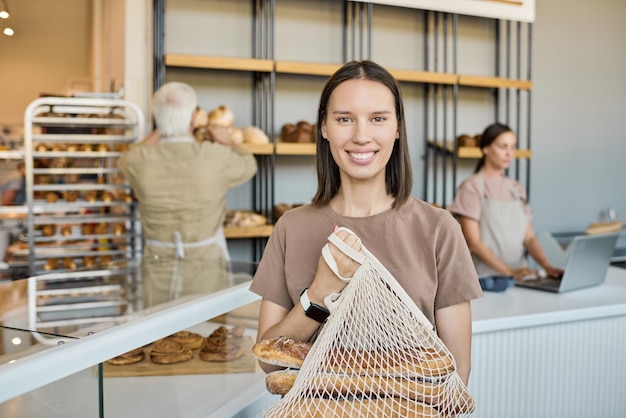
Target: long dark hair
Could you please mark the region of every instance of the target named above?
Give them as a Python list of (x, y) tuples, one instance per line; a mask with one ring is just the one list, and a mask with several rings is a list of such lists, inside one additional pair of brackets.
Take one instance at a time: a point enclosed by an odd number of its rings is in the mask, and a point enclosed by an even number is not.
[[(512, 132), (512, 129), (508, 126), (504, 124), (497, 122), (488, 126), (487, 126), (481, 135), (480, 139), (479, 144), (480, 149), (482, 150), (490, 145), (502, 134), (506, 132)], [(479, 160), (475, 169), (475, 173), (480, 171), (484, 165), (485, 161), (485, 157), (484, 152)]]
[(321, 127), (327, 115), (327, 108), (330, 97), (334, 90), (343, 82), (355, 79), (361, 79), (379, 82), (388, 87), (394, 97), (398, 127), (399, 137), (395, 142), (390, 159), (386, 166), (386, 191), (394, 197), (392, 207), (397, 208), (406, 202), (411, 194), (413, 180), (407, 138), (403, 103), (399, 86), (394, 77), (385, 69), (376, 63), (368, 60), (352, 61), (345, 64), (330, 77), (321, 93), (317, 117), (316, 132), (316, 160), (318, 183), (318, 189), (312, 201), (313, 205), (322, 206), (327, 204), (338, 192), (341, 184), (339, 168), (332, 156), (329, 143), (322, 136)]

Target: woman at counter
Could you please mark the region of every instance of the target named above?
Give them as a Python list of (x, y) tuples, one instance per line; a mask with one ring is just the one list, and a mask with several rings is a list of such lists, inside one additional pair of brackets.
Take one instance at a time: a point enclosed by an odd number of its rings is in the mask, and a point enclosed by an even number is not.
[(474, 174), (462, 182), (457, 191), (456, 197), (450, 210), (459, 220), (477, 271), (482, 289), (490, 291), (503, 291), (514, 284), (515, 280), (527, 277), (536, 277), (537, 272), (528, 266), (526, 255), (527, 251), (548, 276), (558, 278), (564, 271), (552, 266), (545, 255), (532, 227), (531, 214), (523, 186), (515, 180), (507, 177), (504, 172), (513, 160), (516, 146), (516, 137), (510, 127), (500, 123), (494, 123), (486, 128), (480, 138), (480, 147), (483, 154), (477, 164)]
[[(316, 138), (318, 189), (311, 203), (288, 211), (277, 221), (251, 286), (252, 291), (262, 296), (259, 321), (258, 340), (282, 336), (302, 341), (312, 341), (328, 314), (324, 299), (327, 295), (340, 292), (346, 284), (337, 278), (320, 255), (329, 235), (339, 226), (352, 230), (404, 288), (433, 325), (455, 358), (461, 378), (467, 383), (470, 371), (471, 325), (470, 300), (482, 295), (470, 257), (458, 224), (449, 213), (411, 196), (412, 176), (402, 98), (398, 84), (388, 71), (371, 61), (353, 61), (344, 65), (328, 80), (321, 94), (316, 125)], [(351, 277), (358, 265), (331, 244), (330, 249), (343, 277)], [(336, 235), (358, 252), (360, 244), (355, 236), (339, 230)], [(261, 364), (267, 372), (272, 366)], [(318, 305), (312, 313), (313, 304)]]

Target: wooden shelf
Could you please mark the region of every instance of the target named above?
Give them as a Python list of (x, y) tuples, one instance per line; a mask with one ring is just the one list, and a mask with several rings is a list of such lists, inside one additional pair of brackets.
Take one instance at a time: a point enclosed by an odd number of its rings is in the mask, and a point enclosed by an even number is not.
[(224, 227), (224, 234), (226, 239), (248, 238), (269, 237), (273, 230), (273, 225), (260, 225), (262, 226), (248, 227)]
[(296, 74), (309, 75), (330, 76), (344, 64), (334, 64), (312, 63), (292, 61), (276, 61), (274, 67), (276, 72), (279, 73)]
[(409, 82), (424, 83), (438, 84), (453, 85), (457, 83), (458, 78), (457, 74), (420, 71), (405, 70), (389, 69), (390, 73), (399, 81)]
[(458, 78), (458, 84), (462, 86), (468, 86), (488, 88), (512, 88), (524, 90), (532, 90), (532, 82), (527, 80), (508, 79), (504, 78), (483, 76), (459, 75)]
[(165, 59), (165, 65), (173, 67), (183, 67), (211, 69), (245, 71), (272, 72), (274, 65), (274, 61), (265, 59), (217, 57), (179, 54), (166, 54)]
[(297, 155), (314, 156), (316, 153), (316, 143), (299, 143), (277, 142), (275, 145), (275, 149), (276, 155)]
[[(458, 158), (477, 159), (482, 157), (482, 150), (478, 147), (459, 147), (457, 153)], [(528, 159), (532, 157), (532, 151), (525, 149), (515, 150), (515, 158), (522, 159)]]
[(269, 143), (267, 144), (247, 144), (245, 143), (241, 145), (241, 146), (253, 154), (258, 155), (270, 155), (274, 153), (274, 144)]
[[(292, 61), (275, 61), (267, 59), (207, 56), (183, 54), (165, 54), (165, 66), (240, 71), (275, 72), (286, 74), (295, 74), (319, 76), (330, 76), (344, 64), (339, 63), (335, 64)], [(488, 76), (460, 75), (449, 73), (395, 69), (389, 69), (390, 73), (399, 81), (405, 82), (468, 86), (487, 88), (512, 88), (526, 90), (532, 90), (532, 81), (512, 79)]]
[[(482, 157), (482, 150), (478, 147), (468, 147), (459, 147), (457, 151), (457, 157), (463, 159), (477, 159)], [(429, 141), (429, 146), (434, 147), (451, 155), (454, 148), (453, 141), (449, 141), (445, 148), (441, 142), (442, 141)], [(515, 151), (515, 158), (522, 159), (528, 159), (532, 157), (532, 151), (525, 149), (519, 149)]]

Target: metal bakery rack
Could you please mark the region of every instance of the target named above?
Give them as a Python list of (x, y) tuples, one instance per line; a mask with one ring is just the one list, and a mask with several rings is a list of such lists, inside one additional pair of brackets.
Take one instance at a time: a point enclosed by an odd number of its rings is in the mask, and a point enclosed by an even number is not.
[[(116, 262), (135, 259), (141, 254), (141, 231), (136, 204), (131, 190), (116, 165), (117, 159), (128, 146), (144, 136), (144, 117), (138, 106), (125, 100), (108, 98), (42, 97), (34, 101), (27, 107), (24, 118), (24, 158), (26, 171), (27, 239), (18, 246), (13, 248), (13, 256), (23, 257), (29, 266), (34, 313), (39, 328), (45, 327), (43, 322), (49, 321), (52, 328), (83, 322), (89, 318), (122, 315), (128, 312), (129, 295), (133, 295), (132, 284), (110, 272), (110, 267)], [(63, 273), (63, 280), (55, 279), (55, 273)]]

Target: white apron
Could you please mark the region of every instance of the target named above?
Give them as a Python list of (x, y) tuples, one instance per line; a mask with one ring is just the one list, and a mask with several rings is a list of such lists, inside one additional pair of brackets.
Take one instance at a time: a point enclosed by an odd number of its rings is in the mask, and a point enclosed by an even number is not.
[(230, 261), (230, 257), (223, 229), (220, 226), (213, 236), (200, 241), (188, 243), (184, 243), (179, 232), (174, 231), (174, 242), (167, 242), (146, 238), (145, 245), (160, 248), (171, 248), (175, 250), (175, 256), (172, 261), (173, 265), (169, 293), (169, 299), (172, 300), (181, 296), (184, 282), (184, 268), (185, 248), (197, 248), (215, 244), (219, 246), (223, 252), (224, 260)]
[[(523, 242), (528, 225), (528, 222), (520, 196), (511, 184), (507, 181), (515, 201), (500, 201), (486, 198), (484, 191), (485, 186), (482, 171), (479, 175), (479, 191), (481, 202), (481, 216), (479, 222), (479, 228), (482, 241), (491, 251), (513, 269), (519, 269), (527, 266)], [(501, 276), (501, 274), (488, 266), (476, 256), (472, 255), (479, 278), (494, 276)]]

